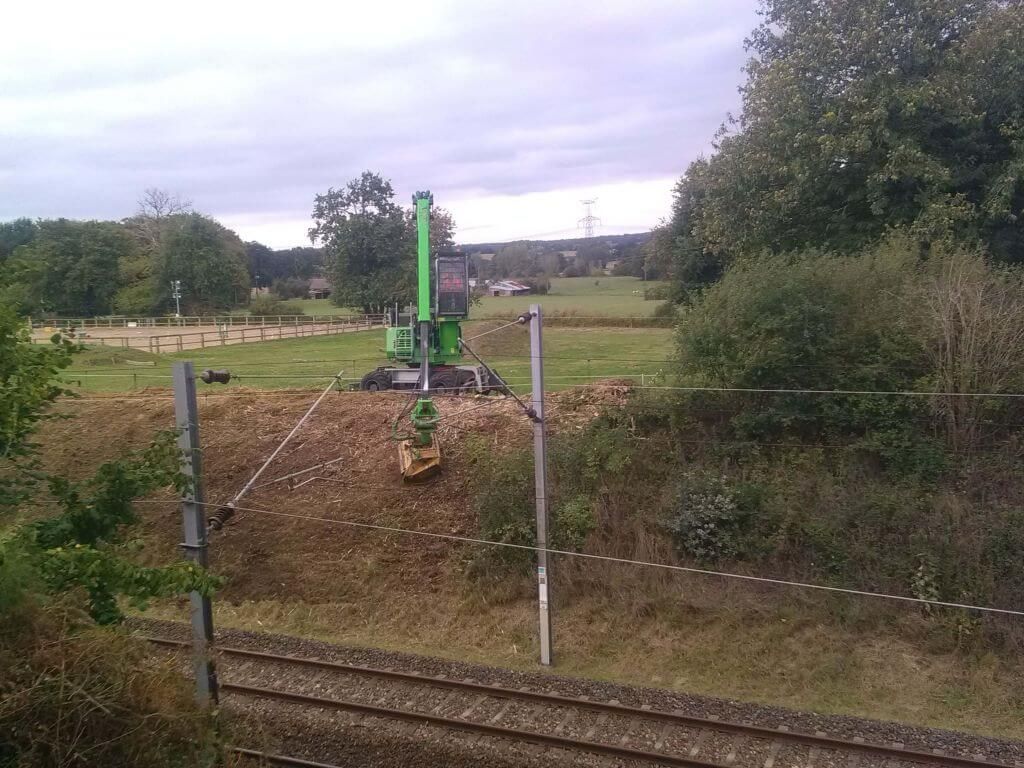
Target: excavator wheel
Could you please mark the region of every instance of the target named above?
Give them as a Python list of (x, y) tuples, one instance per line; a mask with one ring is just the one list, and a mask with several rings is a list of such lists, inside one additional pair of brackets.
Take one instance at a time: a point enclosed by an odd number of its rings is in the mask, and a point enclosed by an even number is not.
[(454, 392), (458, 386), (456, 372), (450, 371), (441, 371), (430, 376), (430, 387), (433, 391), (443, 394)]
[(460, 370), (457, 374), (456, 380), (457, 394), (468, 395), (477, 394), (477, 387), (476, 376), (472, 371)]
[(386, 371), (376, 370), (364, 376), (361, 382), (360, 388), (365, 391), (370, 391), (374, 392), (379, 391), (388, 390), (392, 388), (392, 382), (391, 377)]

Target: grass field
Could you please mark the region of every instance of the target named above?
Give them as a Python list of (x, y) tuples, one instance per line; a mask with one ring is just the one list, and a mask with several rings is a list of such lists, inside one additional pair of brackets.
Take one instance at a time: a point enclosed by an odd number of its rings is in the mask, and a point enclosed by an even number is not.
[[(198, 368), (228, 368), (236, 377), (234, 385), (264, 388), (303, 387), (317, 388), (325, 385), (341, 368), (347, 381), (358, 380), (363, 374), (385, 363), (383, 329), (332, 336), (234, 345), (158, 356), (139, 350), (95, 347), (80, 354), (64, 378), (84, 390), (120, 392), (152, 386), (170, 386), (172, 361), (182, 359), (193, 360)], [(667, 329), (581, 328), (551, 328), (544, 330), (546, 390), (556, 390), (600, 378), (645, 374), (654, 376), (667, 367), (665, 362), (671, 355), (672, 331)], [(473, 347), (517, 389), (529, 390), (528, 332), (524, 327), (514, 327), (481, 339)], [(464, 332), (467, 338), (496, 326), (496, 321), (468, 323)]]
[[(332, 336), (241, 344), (155, 356), (144, 351), (97, 347), (78, 355), (72, 368), (65, 372), (65, 379), (84, 390), (122, 392), (153, 386), (170, 386), (172, 361), (180, 359), (193, 360), (198, 368), (228, 368), (235, 377), (234, 385), (264, 388), (321, 387), (343, 368), (345, 381), (356, 381), (373, 368), (388, 363), (384, 355), (384, 331), (377, 330)], [(668, 328), (556, 327), (544, 329), (546, 389), (556, 390), (602, 378), (660, 374), (672, 353), (672, 333)], [(467, 340), (498, 325), (500, 319), (512, 318), (539, 302), (547, 315), (570, 314), (580, 317), (638, 317), (651, 315), (661, 302), (643, 300), (643, 290), (657, 284), (623, 276), (592, 278), (555, 278), (548, 296), (484, 297), (481, 304), (472, 308), (473, 321), (465, 322), (463, 332)], [(525, 328), (516, 327), (484, 337), (471, 346), (515, 388), (529, 389), (528, 335)], [(328, 299), (299, 301), (307, 315), (348, 314), (353, 310), (333, 306)]]
[[(552, 278), (550, 293), (541, 296), (505, 297), (482, 297), (480, 304), (470, 309), (473, 318), (512, 317), (527, 309), (531, 303), (542, 303), (546, 313), (571, 313), (583, 316), (612, 316), (616, 317), (651, 316), (662, 301), (644, 301), (643, 292), (660, 284), (652, 281), (646, 283), (634, 277), (590, 277), (586, 278)], [(300, 304), (307, 315), (350, 314), (359, 310), (334, 306), (329, 299), (313, 300), (290, 300), (289, 303)]]

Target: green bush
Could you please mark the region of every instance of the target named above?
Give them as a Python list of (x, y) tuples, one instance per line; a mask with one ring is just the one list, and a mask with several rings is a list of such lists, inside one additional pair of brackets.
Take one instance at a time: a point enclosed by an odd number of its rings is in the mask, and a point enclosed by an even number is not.
[[(681, 376), (686, 384), (754, 390), (844, 390), (848, 391), (911, 390), (918, 388), (929, 372), (928, 356), (911, 310), (920, 271), (906, 244), (896, 240), (867, 254), (845, 258), (819, 254), (766, 257), (744, 261), (731, 268), (722, 279), (681, 311), (678, 338)], [(711, 393), (684, 398), (685, 409), (712, 409), (729, 415), (732, 432), (742, 439), (775, 441), (793, 438), (809, 442), (854, 439), (879, 433), (878, 439), (861, 442), (865, 450), (886, 444), (879, 456), (891, 466), (907, 464), (898, 449), (921, 453), (920, 437), (930, 415), (925, 399), (754, 391)]]
[(283, 301), (275, 296), (263, 294), (253, 298), (248, 309), (251, 316), (259, 317), (274, 316), (298, 316), (305, 315), (301, 305)]
[[(596, 529), (593, 500), (608, 481), (621, 479), (634, 460), (634, 441), (629, 440), (622, 417), (606, 416), (594, 421), (581, 433), (551, 435), (549, 439), (549, 498), (551, 547), (580, 552), (588, 536)], [(488, 540), (530, 546), (535, 545), (534, 463), (532, 450), (524, 448), (495, 454), (488, 441), (469, 441), (468, 447), (472, 469), (471, 498), (478, 519), (480, 536)], [(525, 569), (532, 560), (532, 552), (508, 548), (479, 549), (471, 558), (470, 571), (477, 575), (499, 576), (509, 570)]]
[(580, 551), (587, 538), (597, 525), (593, 512), (591, 500), (587, 495), (580, 494), (556, 506), (553, 517), (553, 546), (557, 549), (572, 551)]
[(531, 288), (533, 294), (538, 295), (545, 295), (549, 293), (551, 286), (550, 280), (547, 276), (541, 275), (536, 277), (524, 278), (521, 282)]
[(665, 523), (680, 553), (704, 562), (711, 562), (738, 557), (751, 549), (751, 533), (753, 518), (760, 504), (760, 490), (749, 485), (744, 491), (731, 487), (727, 479), (692, 471), (681, 479), (676, 495), (675, 508)]
[(672, 297), (672, 286), (668, 283), (661, 283), (644, 289), (643, 296), (645, 301), (669, 301)]

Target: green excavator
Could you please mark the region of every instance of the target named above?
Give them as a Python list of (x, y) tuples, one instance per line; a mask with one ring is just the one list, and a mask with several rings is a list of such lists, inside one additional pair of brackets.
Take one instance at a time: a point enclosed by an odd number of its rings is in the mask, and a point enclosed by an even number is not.
[[(396, 422), (396, 436), (399, 440), (399, 458), (403, 477), (408, 481), (420, 481), (435, 475), (441, 468), (441, 451), (435, 433), (440, 416), (433, 400), (433, 394), (483, 393), (504, 390), (508, 387), (494, 371), (479, 360), (471, 364), (465, 363), (460, 323), (468, 318), (470, 299), (467, 258), (464, 254), (452, 251), (439, 253), (431, 270), (430, 235), (430, 211), (434, 197), (428, 190), (413, 195), (417, 227), (417, 307), (403, 316), (397, 309), (389, 315), (385, 352), (394, 365), (380, 367), (362, 377), (360, 388), (367, 391), (396, 390), (419, 391), (410, 414), (412, 434), (399, 434)], [(431, 272), (434, 276), (432, 291)]]

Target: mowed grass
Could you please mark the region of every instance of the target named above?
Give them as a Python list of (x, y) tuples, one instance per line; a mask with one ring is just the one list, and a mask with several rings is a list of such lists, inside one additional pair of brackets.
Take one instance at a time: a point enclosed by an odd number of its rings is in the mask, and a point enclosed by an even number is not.
[[(344, 382), (358, 381), (366, 372), (386, 363), (383, 329), (328, 336), (242, 344), (158, 356), (141, 351), (98, 347), (87, 349), (63, 375), (73, 387), (100, 392), (124, 392), (151, 387), (171, 386), (171, 366), (174, 360), (193, 360), (197, 369), (226, 368), (235, 376), (231, 386), (266, 388), (322, 388), (342, 369)], [(665, 370), (671, 353), (672, 331), (668, 329), (588, 328), (550, 327), (544, 333), (546, 390), (553, 391), (601, 378), (643, 377), (644, 382)], [(474, 341), (471, 346), (517, 390), (528, 391), (530, 375), (528, 329), (516, 326)], [(467, 339), (500, 325), (497, 321), (467, 322), (463, 333)]]
[(643, 292), (660, 284), (652, 281), (646, 282), (634, 277), (601, 277), (581, 278), (552, 278), (550, 293), (542, 296), (496, 297), (486, 296), (481, 298), (481, 304), (472, 308), (471, 315), (476, 318), (512, 317), (528, 309), (532, 303), (541, 303), (546, 314), (574, 314), (580, 316), (646, 317), (653, 314), (662, 301), (646, 301)]
[[(541, 303), (548, 314), (574, 314), (580, 316), (611, 317), (645, 317), (653, 314), (662, 301), (646, 301), (643, 295), (645, 290), (655, 288), (659, 283), (652, 281), (645, 282), (633, 277), (601, 277), (580, 278), (552, 278), (550, 293), (541, 296), (501, 297), (482, 296), (480, 303), (471, 308), (471, 317), (478, 319), (497, 317), (512, 317), (526, 310), (533, 303)], [(288, 300), (301, 306), (307, 315), (345, 315), (360, 312), (355, 309), (335, 306), (329, 299)]]

